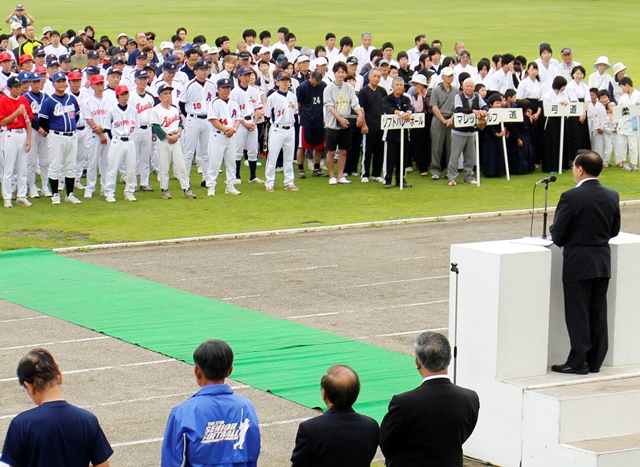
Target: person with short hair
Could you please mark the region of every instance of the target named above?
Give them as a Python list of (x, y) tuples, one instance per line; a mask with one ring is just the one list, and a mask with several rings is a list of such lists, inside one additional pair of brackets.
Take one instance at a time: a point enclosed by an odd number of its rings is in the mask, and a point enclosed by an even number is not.
[(358, 71), (360, 72), (361, 68), (370, 61), (370, 55), (371, 51), (376, 48), (372, 44), (372, 33), (367, 31), (362, 33), (361, 38), (361, 45), (357, 47), (352, 51), (352, 55), (355, 55), (358, 59)]
[[(546, 117), (544, 125), (543, 143), (545, 149), (542, 155), (541, 166), (542, 172), (557, 172), (559, 167), (560, 129), (561, 124), (560, 119), (566, 117)], [(565, 91), (567, 84), (566, 78), (560, 76), (556, 76), (553, 81), (551, 90), (546, 92), (543, 96), (543, 101), (566, 106), (570, 103)], [(563, 171), (569, 168), (566, 151), (566, 149), (563, 144)]]
[(434, 87), (432, 93), (430, 102), (434, 116), (431, 124), (430, 133), (432, 144), (430, 169), (433, 180), (439, 180), (443, 171), (443, 167), (448, 167), (451, 151), (451, 133), (453, 125), (453, 115), (454, 111), (455, 97), (458, 93), (458, 88), (452, 85), (454, 78), (454, 73), (452, 67), (444, 67), (441, 72), (442, 83)]
[(588, 88), (597, 88), (598, 90), (609, 89), (610, 84), (613, 79), (606, 71), (612, 67), (609, 62), (608, 57), (603, 55), (597, 58), (593, 66), (596, 71), (589, 75), (588, 82)]
[[(409, 134), (398, 129), (396, 130), (387, 130), (384, 136), (387, 146), (386, 173), (383, 188), (391, 188), (392, 177), (395, 172), (396, 176), (396, 186), (400, 186), (401, 183), (404, 188), (412, 187), (405, 179), (405, 173), (401, 172), (400, 164), (401, 158), (404, 162), (404, 172), (410, 164), (408, 156), (409, 150)], [(404, 81), (400, 78), (395, 78), (392, 82), (392, 89), (391, 93), (382, 99), (382, 109), (384, 114), (395, 115), (399, 115), (405, 123), (411, 120), (411, 115), (414, 111), (410, 98), (404, 92)], [(404, 152), (401, 151), (401, 138), (404, 138)]]
[(415, 46), (407, 51), (409, 62), (412, 63), (419, 59), (421, 53), (419, 49), (421, 45), (427, 43), (426, 35), (422, 34), (418, 34), (420, 35), (415, 36), (414, 40)]
[(448, 376), (448, 367), (452, 357), (450, 344), (446, 337), (437, 332), (425, 332), (416, 338), (414, 349), (416, 367), (423, 379), (422, 385), (415, 389), (392, 397), (389, 405), (389, 409), (380, 426), (380, 446), (388, 467), (425, 466), (429, 465), (438, 466), (463, 467), (463, 453), (462, 446), (472, 433), (476, 425), (480, 406), (478, 396), (476, 392), (452, 384)]
[(195, 377), (200, 389), (189, 399), (174, 407), (169, 415), (162, 445), (161, 467), (175, 467), (190, 465), (229, 467), (235, 465), (246, 467), (255, 467), (260, 453), (260, 437), (258, 417), (253, 404), (245, 397), (234, 393), (225, 380), (232, 373), (234, 357), (233, 351), (227, 343), (221, 340), (209, 339), (198, 346), (193, 355)]
[(369, 467), (377, 450), (379, 431), (378, 423), (372, 418), (356, 413), (352, 407), (356, 401), (360, 391), (360, 383), (357, 373), (348, 365), (332, 365), (321, 379), (321, 395), (328, 409), (324, 414), (301, 423), (298, 428), (294, 449), (291, 458), (291, 467), (334, 467), (338, 466), (361, 467)]
[(64, 399), (61, 389), (63, 377), (58, 365), (51, 354), (45, 349), (37, 348), (28, 352), (20, 361), (17, 368), (18, 382), (25, 390), (37, 407), (21, 413), (11, 420), (5, 439), (0, 461), (12, 466), (38, 467), (43, 466), (87, 467), (89, 465), (96, 467), (107, 467), (113, 451), (95, 415), (84, 409), (71, 405)]
[[(615, 145), (616, 161), (618, 164), (622, 163), (622, 169), (628, 170), (638, 171), (638, 136), (637, 123), (638, 117), (633, 117), (623, 116), (618, 120), (617, 131), (617, 136)], [(618, 81), (623, 93), (618, 102), (618, 106), (640, 105), (640, 92), (634, 88), (632, 79), (627, 76)], [(634, 130), (633, 119), (636, 118), (636, 127)], [(627, 154), (629, 154), (629, 164), (626, 163)]]
[(297, 152), (298, 178), (306, 178), (304, 167), (304, 161), (305, 151), (313, 151), (313, 176), (318, 177), (322, 177), (327, 176), (321, 170), (320, 165), (326, 144), (323, 123), (324, 114), (323, 111), (323, 93), (326, 85), (322, 80), (322, 74), (317, 71), (312, 71), (309, 79), (301, 83), (296, 92), (299, 109), (300, 130), (299, 145)]

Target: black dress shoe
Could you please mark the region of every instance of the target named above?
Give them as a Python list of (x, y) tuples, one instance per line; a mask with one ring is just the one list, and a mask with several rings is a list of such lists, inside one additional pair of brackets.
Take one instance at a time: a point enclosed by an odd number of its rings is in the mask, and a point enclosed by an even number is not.
[(591, 368), (590, 366), (589, 371), (591, 373), (598, 373), (600, 372), (600, 368)]
[(552, 365), (551, 369), (555, 372), (566, 374), (572, 374), (585, 375), (589, 373), (589, 368), (586, 363), (579, 369), (575, 369), (566, 364), (567, 363), (559, 365)]

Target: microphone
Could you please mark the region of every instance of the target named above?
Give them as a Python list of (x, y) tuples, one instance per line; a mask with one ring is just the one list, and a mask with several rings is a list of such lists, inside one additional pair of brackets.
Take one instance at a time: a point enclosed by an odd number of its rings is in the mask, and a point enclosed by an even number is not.
[(545, 183), (546, 184), (554, 182), (557, 180), (557, 177), (553, 175), (551, 176), (543, 179), (536, 182), (536, 185), (539, 184)]

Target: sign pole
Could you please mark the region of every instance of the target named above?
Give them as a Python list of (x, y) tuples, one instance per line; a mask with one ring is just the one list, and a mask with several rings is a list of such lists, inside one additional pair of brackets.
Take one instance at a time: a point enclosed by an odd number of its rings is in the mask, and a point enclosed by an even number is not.
[(400, 130), (400, 139), (401, 137), (400, 146), (400, 161), (399, 174), (401, 174), (400, 189), (402, 192), (404, 185), (405, 174), (404, 171), (404, 128), (403, 126)]
[[(506, 143), (506, 134), (501, 137), (502, 141), (503, 151), (507, 180), (510, 181), (510, 172), (508, 159), (508, 155)], [(500, 123), (501, 127), (501, 132), (505, 131), (504, 121)]]
[(560, 117), (560, 135), (559, 156), (559, 164), (558, 173), (562, 175), (563, 157), (563, 151), (564, 129), (564, 123), (565, 118), (564, 117)]
[(479, 131), (475, 130), (475, 140), (476, 164), (477, 186), (479, 187), (481, 182), (480, 171), (481, 173), (480, 166), (480, 159), (479, 138)]

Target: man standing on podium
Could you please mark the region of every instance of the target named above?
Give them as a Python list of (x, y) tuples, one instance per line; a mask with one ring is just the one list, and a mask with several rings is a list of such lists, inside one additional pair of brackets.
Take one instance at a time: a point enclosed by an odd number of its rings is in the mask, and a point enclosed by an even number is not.
[(582, 375), (599, 372), (608, 348), (607, 319), (607, 292), (611, 271), (611, 253), (608, 240), (618, 235), (620, 228), (620, 213), (618, 193), (601, 185), (597, 178), (603, 167), (603, 160), (596, 152), (586, 150), (577, 152), (572, 171), (577, 186), (563, 193), (560, 198), (551, 230), (553, 242), (563, 249), (563, 280), (565, 316), (571, 347), (566, 363), (552, 366), (554, 372)]

